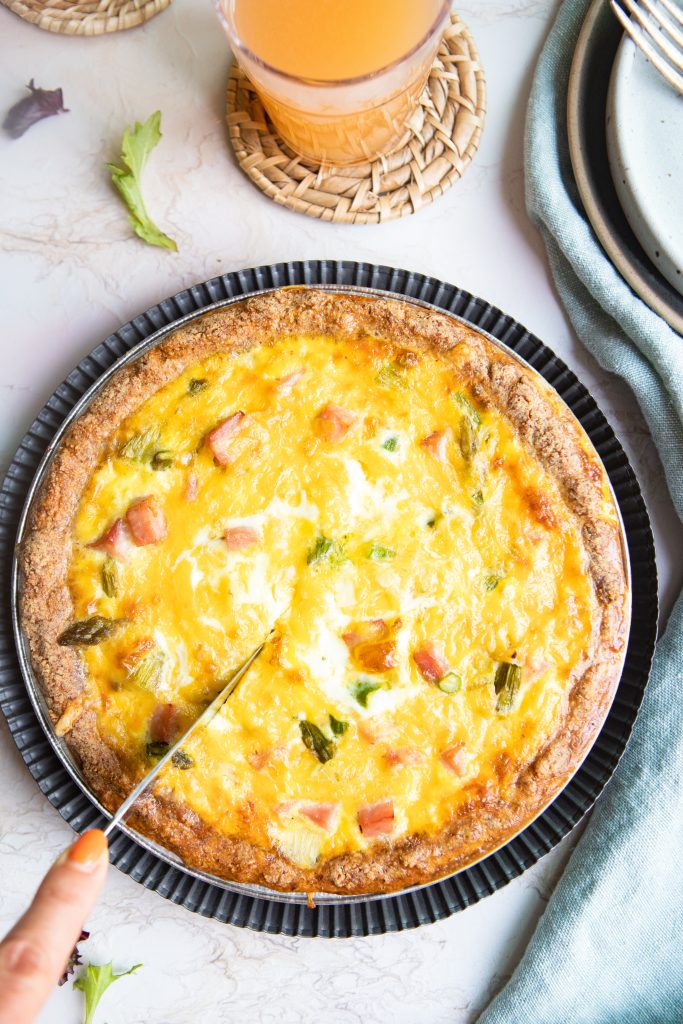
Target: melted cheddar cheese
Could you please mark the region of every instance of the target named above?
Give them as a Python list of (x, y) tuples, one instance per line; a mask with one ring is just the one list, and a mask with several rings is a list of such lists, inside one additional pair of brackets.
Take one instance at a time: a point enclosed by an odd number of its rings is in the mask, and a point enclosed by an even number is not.
[[(244, 353), (212, 356), (157, 392), (115, 430), (108, 453), (91, 477), (76, 518), (69, 584), (77, 620), (96, 615), (125, 620), (109, 639), (81, 650), (103, 739), (142, 774), (151, 765), (150, 724), (160, 705), (177, 709), (177, 730), (190, 722), (244, 658), (274, 629), (273, 637), (214, 721), (188, 741), (184, 765), (166, 768), (157, 786), (188, 806), (214, 828), (278, 850), (300, 866), (373, 843), (372, 830), (359, 827), (363, 809), (391, 802), (393, 835), (439, 829), (474, 794), (505, 783), (504, 766), (526, 765), (555, 733), (565, 711), (572, 671), (590, 649), (596, 601), (580, 533), (552, 478), (518, 440), (504, 415), (477, 404), (459, 378), (454, 359), (422, 352), (415, 364), (387, 361), (386, 348), (298, 336)], [(167, 524), (164, 538), (110, 558), (93, 545), (138, 499), (154, 495)], [(246, 415), (232, 438), (229, 464), (217, 464), (206, 436), (238, 411)], [(496, 672), (505, 662), (521, 668), (521, 679), (511, 707), (503, 708), (495, 688)], [(437, 651), (448, 685), (420, 670), (419, 651)], [(304, 742), (302, 722), (318, 727), (329, 757), (324, 761)], [(385, 644), (385, 668), (362, 664), (373, 634)], [(324, 412), (331, 407), (346, 413), (342, 437), (331, 439)], [(252, 537), (250, 545), (232, 549), (225, 537), (239, 528)], [(328, 804), (325, 821), (304, 812)], [(102, 569), (111, 573), (105, 594)]]

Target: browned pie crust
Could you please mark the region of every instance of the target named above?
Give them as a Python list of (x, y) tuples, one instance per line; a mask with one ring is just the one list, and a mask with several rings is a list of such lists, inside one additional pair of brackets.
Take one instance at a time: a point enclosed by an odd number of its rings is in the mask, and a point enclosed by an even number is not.
[[(475, 793), (453, 821), (436, 834), (412, 834), (393, 841), (376, 841), (369, 851), (344, 854), (303, 870), (277, 852), (264, 850), (239, 837), (227, 837), (207, 825), (194, 812), (163, 794), (145, 796), (132, 823), (138, 830), (180, 855), (188, 865), (234, 881), (256, 883), (280, 890), (382, 893), (444, 877), (493, 851), (540, 813), (571, 777), (597, 736), (619, 679), (628, 630), (630, 606), (619, 528), (600, 519), (605, 474), (597, 455), (589, 450), (578, 422), (541, 379), (475, 331), (445, 315), (393, 300), (362, 298), (307, 289), (285, 289), (239, 303), (196, 320), (117, 373), (65, 435), (35, 504), (19, 555), (22, 580), (21, 616), (35, 672), (55, 723), (84, 688), (82, 662), (76, 650), (59, 646), (55, 640), (74, 617), (66, 579), (70, 557), (72, 524), (86, 483), (101, 457), (114, 426), (188, 366), (220, 350), (243, 351), (290, 334), (316, 333), (342, 338), (390, 339), (396, 348), (435, 349), (442, 353), (467, 344), (470, 386), (479, 401), (505, 413), (520, 438), (559, 483), (568, 508), (580, 522), (598, 602), (593, 651), (585, 664), (576, 667), (564, 723), (531, 764), (515, 764), (506, 756), (500, 756), (498, 784)], [(88, 785), (109, 809), (115, 809), (136, 781), (140, 769), (124, 763), (100, 737), (94, 712), (87, 710), (73, 722), (61, 722), (66, 739)]]

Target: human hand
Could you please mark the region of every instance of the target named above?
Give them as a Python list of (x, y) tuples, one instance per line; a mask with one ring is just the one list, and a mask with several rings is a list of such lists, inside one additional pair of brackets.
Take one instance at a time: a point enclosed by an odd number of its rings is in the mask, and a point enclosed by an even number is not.
[(105, 880), (108, 863), (108, 843), (103, 831), (92, 830), (85, 833), (58, 858), (43, 880), (29, 908), (0, 944), (0, 1024), (32, 1024), (38, 1012), (63, 973), (67, 961), (80, 935), (85, 920), (95, 904)]

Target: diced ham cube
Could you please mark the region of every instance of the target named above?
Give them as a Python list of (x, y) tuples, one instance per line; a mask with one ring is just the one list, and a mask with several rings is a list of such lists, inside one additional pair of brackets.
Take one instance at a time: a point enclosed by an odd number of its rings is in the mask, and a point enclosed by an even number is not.
[(461, 743), (458, 743), (441, 753), (440, 758), (443, 764), (451, 771), (457, 775), (463, 775), (467, 770), (469, 758), (465, 745)]
[(444, 461), (446, 456), (446, 450), (449, 430), (446, 428), (444, 429), (435, 431), (430, 434), (421, 441), (421, 446), (425, 448), (439, 460)]
[(350, 630), (342, 634), (342, 639), (349, 649), (351, 650), (359, 644), (363, 642), (363, 638), (361, 634), (354, 630)]
[(252, 767), (258, 772), (268, 765), (272, 765), (285, 759), (287, 754), (287, 748), (283, 746), (279, 746), (272, 748), (264, 748), (250, 752), (247, 756), (247, 760)]
[(379, 643), (363, 645), (356, 654), (356, 659), (359, 665), (366, 671), (370, 673), (383, 673), (397, 666), (396, 645), (392, 640)]
[(450, 667), (442, 651), (434, 643), (428, 643), (413, 652), (413, 659), (420, 673), (427, 682), (437, 682), (445, 676), (450, 669)]
[(371, 620), (366, 620), (360, 623), (353, 625), (350, 630), (342, 634), (342, 639), (350, 649), (362, 643), (382, 639), (389, 635), (389, 629), (386, 623), (382, 618)]
[(395, 767), (422, 763), (425, 759), (421, 751), (414, 748), (399, 748), (387, 750), (384, 755), (384, 759), (388, 766)]
[(275, 811), (279, 816), (287, 818), (293, 815), (297, 808), (297, 801), (291, 800), (278, 803), (275, 807)]
[(167, 525), (165, 517), (158, 500), (155, 496), (148, 496), (134, 502), (129, 508), (126, 514), (126, 520), (135, 544), (139, 546), (154, 544), (164, 540), (167, 535)]
[(272, 751), (268, 749), (262, 749), (264, 750), (250, 752), (247, 756), (247, 761), (254, 770), (260, 771), (270, 762)]
[(152, 715), (149, 728), (150, 738), (153, 742), (172, 743), (176, 738), (179, 732), (180, 716), (178, 708), (173, 703), (166, 703), (157, 706)]
[(108, 556), (121, 560), (125, 560), (127, 554), (130, 546), (130, 535), (124, 518), (117, 518), (104, 534), (96, 541), (87, 546), (91, 548), (104, 551)]
[(358, 813), (358, 821), (360, 829), (363, 835), (368, 836), (387, 835), (392, 833), (394, 829), (394, 813), (393, 800), (387, 800), (362, 808)]
[(534, 655), (526, 660), (523, 670), (524, 676), (526, 681), (530, 682), (535, 680), (552, 667), (552, 663), (546, 659), (538, 655)]
[(260, 535), (258, 531), (248, 526), (236, 526), (227, 529), (224, 534), (227, 547), (229, 551), (238, 551), (246, 549), (258, 543), (260, 539)]
[(390, 738), (392, 734), (392, 727), (390, 722), (385, 719), (369, 717), (361, 720), (358, 725), (358, 730), (361, 737), (367, 742), (372, 745), (378, 742), (386, 740)]
[(274, 386), (277, 391), (281, 394), (286, 394), (290, 393), (296, 384), (302, 379), (306, 372), (304, 368), (301, 368), (293, 372), (276, 380)]
[(319, 826), (327, 832), (333, 831), (335, 826), (338, 815), (339, 807), (339, 803), (307, 803), (300, 806), (300, 813)]
[(204, 442), (219, 465), (228, 465), (234, 460), (234, 454), (232, 440), (243, 428), (247, 419), (243, 411), (237, 411), (223, 421), (205, 436)]
[(185, 486), (183, 496), (184, 500), (188, 502), (194, 502), (198, 496), (199, 484), (197, 476), (195, 473), (189, 473)]
[(337, 443), (345, 437), (356, 419), (355, 415), (342, 407), (332, 404), (328, 404), (318, 414), (316, 418), (320, 435), (329, 442)]

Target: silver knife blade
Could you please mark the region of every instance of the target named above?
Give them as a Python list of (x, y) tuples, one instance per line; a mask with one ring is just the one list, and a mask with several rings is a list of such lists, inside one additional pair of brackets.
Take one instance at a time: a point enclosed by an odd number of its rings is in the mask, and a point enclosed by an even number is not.
[(133, 805), (148, 788), (163, 768), (172, 758), (177, 751), (187, 740), (191, 733), (200, 726), (208, 724), (222, 707), (253, 662), (259, 655), (265, 646), (265, 640), (251, 654), (230, 677), (223, 688), (199, 716), (167, 751), (137, 785), (119, 807), (116, 812), (103, 831), (105, 836), (109, 835), (121, 822)]

